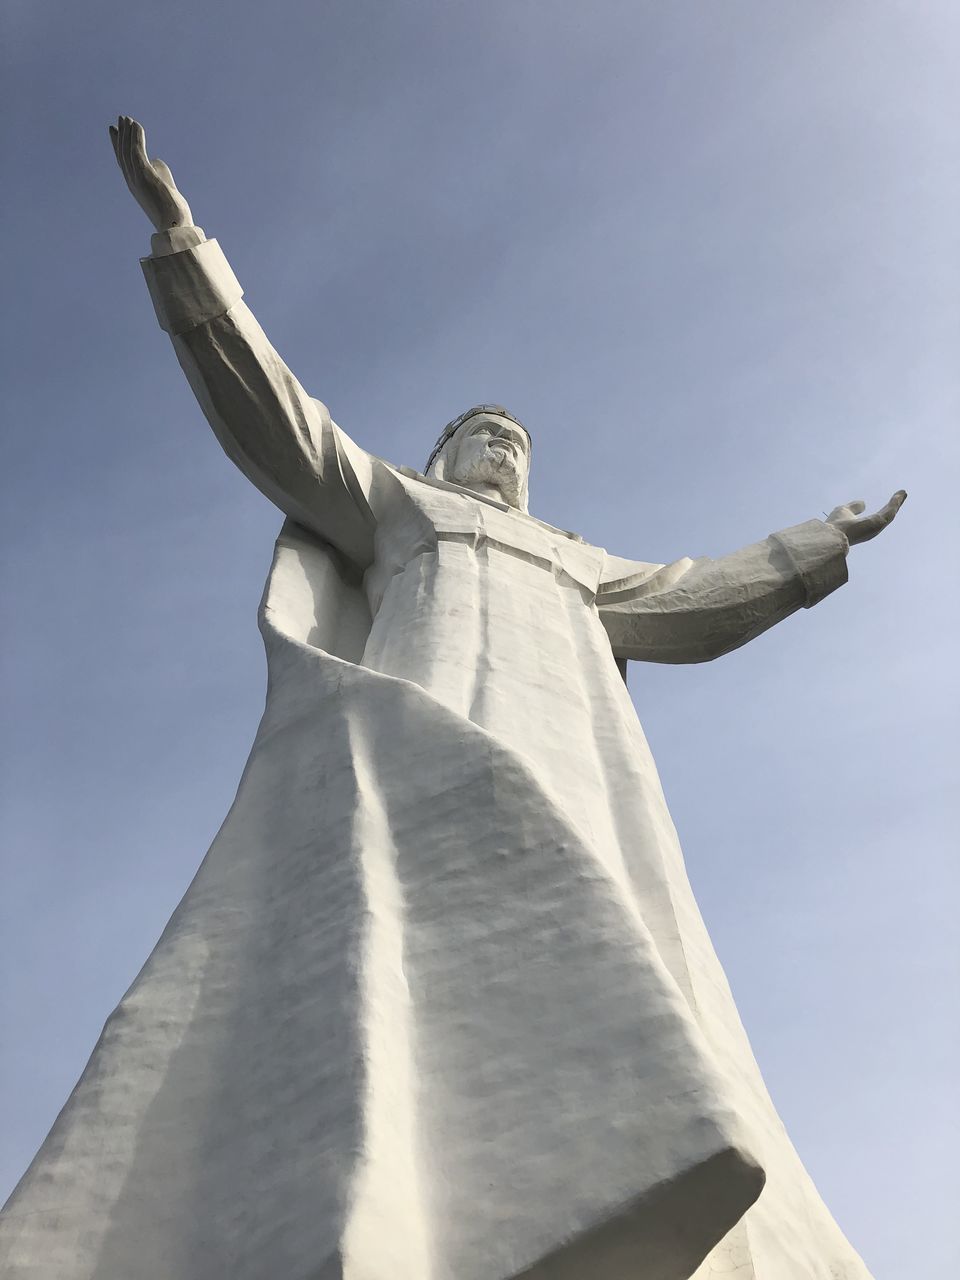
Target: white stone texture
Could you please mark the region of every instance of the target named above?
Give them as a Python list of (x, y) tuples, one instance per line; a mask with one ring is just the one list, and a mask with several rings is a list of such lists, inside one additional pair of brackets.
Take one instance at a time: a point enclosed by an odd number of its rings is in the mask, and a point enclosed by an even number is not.
[(822, 1204), (772, 1106), (693, 896), (653, 761), (617, 665), (626, 661), (701, 662), (731, 650), (845, 582), (847, 539), (834, 525), (812, 520), (727, 557), (660, 566), (616, 558), (489, 496), (377, 460), (356, 446), (303, 390), (263, 336), (217, 244), (183, 227), (156, 242), (144, 269), (161, 323), (224, 450), (286, 515), (260, 614), (270, 673), (266, 708), (232, 811), (159, 943), (104, 1030), (85, 1073), (8, 1206), (0, 1233), (3, 1275), (14, 1280), (473, 1280), (704, 1280), (865, 1280), (868, 1274)]

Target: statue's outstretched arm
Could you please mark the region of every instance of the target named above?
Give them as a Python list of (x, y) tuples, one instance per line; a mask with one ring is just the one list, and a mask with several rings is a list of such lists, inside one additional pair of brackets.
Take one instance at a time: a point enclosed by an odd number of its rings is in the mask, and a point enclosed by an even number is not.
[(163, 161), (148, 159), (142, 126), (126, 116), (110, 132), (117, 159), (131, 192), (153, 223), (152, 255), (141, 262), (161, 327), (170, 334), (178, 359), (209, 422), (226, 453), (267, 497), (288, 515), (338, 547), (352, 561), (362, 567), (372, 560), (374, 523), (368, 499), (373, 481), (374, 461), (333, 424), (324, 405), (309, 396), (272, 346), (242, 298), (242, 291), (219, 246), (194, 225), (190, 209)]
[(879, 512), (861, 518), (864, 504), (858, 501), (836, 508), (825, 521), (813, 520), (772, 535), (763, 541), (719, 559), (681, 560), (670, 566), (638, 566), (633, 574), (624, 561), (603, 583), (596, 602), (617, 658), (668, 663), (706, 662), (740, 647), (799, 609), (814, 605), (847, 581), (846, 554), (852, 544), (873, 538), (892, 521), (907, 494), (899, 490)]

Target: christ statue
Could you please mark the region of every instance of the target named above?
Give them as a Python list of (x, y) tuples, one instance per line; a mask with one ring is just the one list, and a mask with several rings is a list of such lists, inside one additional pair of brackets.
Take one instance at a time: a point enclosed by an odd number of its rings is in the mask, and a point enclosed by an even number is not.
[(163, 161), (149, 159), (142, 126), (124, 116), (110, 132), (124, 180), (156, 230), (143, 269), (159, 322), (224, 452), (285, 516), (259, 612), (269, 669), (267, 703), (232, 809), (160, 940), (105, 1028), (82, 1077), (7, 1207), (0, 1230), (2, 1273), (11, 1280), (703, 1280), (865, 1280), (868, 1273), (821, 1200), (773, 1107), (693, 895), (654, 764), (623, 678), (627, 662), (704, 663), (735, 649), (844, 584), (849, 548), (877, 536), (905, 500), (902, 490), (873, 515), (854, 501), (725, 556), (657, 564), (613, 555), (528, 513), (532, 436), (503, 405), (479, 404), (448, 423), (420, 472), (365, 452), (300, 385), (257, 323), (217, 241), (206, 239)]

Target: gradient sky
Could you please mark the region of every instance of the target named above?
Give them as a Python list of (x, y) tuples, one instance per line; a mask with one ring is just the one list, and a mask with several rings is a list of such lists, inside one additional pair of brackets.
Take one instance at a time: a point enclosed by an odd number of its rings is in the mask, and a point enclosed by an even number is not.
[(120, 111), (140, 118), (208, 234), (220, 239), (262, 324), (305, 384), (356, 440), (385, 458), (420, 466), (442, 424), (475, 401), (504, 402), (534, 433), (533, 512), (619, 554), (652, 561), (725, 552), (859, 496), (876, 506), (902, 485), (911, 499), (880, 540), (852, 549), (850, 585), (738, 652), (703, 667), (633, 667), (630, 687), (656, 754), (696, 891), (776, 1103), (822, 1194), (879, 1280), (954, 1275), (958, 1267), (956, 871), (956, 570), (944, 548), (956, 531), (960, 177), (955, 163), (960, 9), (953, 0), (403, 0), (157, 4), (5, 0), (5, 396), (1, 1194), (12, 1188), (64, 1102), (108, 1015), (144, 960), (228, 809), (263, 704), (265, 669), (254, 617), (280, 516), (221, 455), (156, 324), (137, 263), (151, 231), (116, 170), (106, 126)]

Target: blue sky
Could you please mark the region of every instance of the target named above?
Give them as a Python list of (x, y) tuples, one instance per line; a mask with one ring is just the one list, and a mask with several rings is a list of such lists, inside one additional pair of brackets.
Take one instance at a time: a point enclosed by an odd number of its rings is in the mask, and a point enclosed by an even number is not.
[(533, 512), (617, 553), (651, 561), (725, 552), (858, 496), (877, 506), (902, 485), (911, 499), (887, 534), (852, 551), (850, 585), (746, 648), (705, 667), (632, 669), (631, 689), (655, 752), (700, 901), (775, 1100), (828, 1205), (880, 1280), (947, 1274), (956, 1263), (957, 977), (955, 576), (944, 549), (955, 524), (960, 177), (955, 162), (960, 8), (940, 0), (522, 0), (134, 5), (9, 0), (5, 7), (5, 310), (2, 1024), (0, 1193), (10, 1190), (54, 1119), (109, 1014), (149, 951), (228, 809), (263, 703), (264, 665), (254, 618), (279, 516), (222, 457), (158, 328), (137, 265), (151, 230), (116, 170), (106, 126), (121, 111), (144, 121), (151, 151), (169, 162), (201, 225), (223, 245), (261, 322), (305, 384), (361, 444), (394, 461), (422, 465), (440, 426), (475, 401), (502, 401), (534, 435)]

